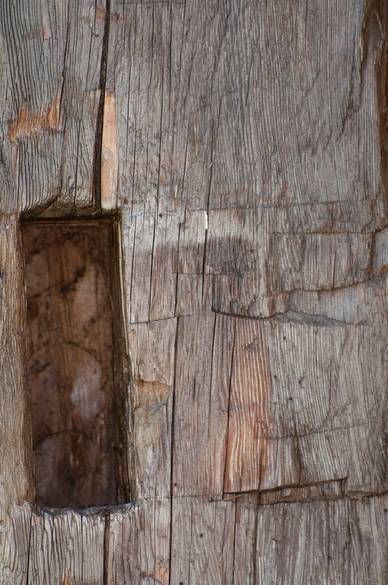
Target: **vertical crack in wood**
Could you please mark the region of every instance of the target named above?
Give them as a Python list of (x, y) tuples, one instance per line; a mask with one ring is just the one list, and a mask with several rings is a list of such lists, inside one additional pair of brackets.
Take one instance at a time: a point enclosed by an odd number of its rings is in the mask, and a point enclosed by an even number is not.
[(108, 585), (109, 581), (109, 559), (110, 527), (110, 513), (108, 512), (105, 516), (104, 532), (103, 555), (103, 585)]
[(236, 580), (235, 568), (236, 558), (236, 533), (237, 529), (236, 525), (237, 521), (237, 515), (238, 501), (235, 501), (233, 505), (234, 507), (234, 515), (233, 536), (233, 554), (232, 567), (233, 573), (232, 575), (233, 581), (234, 584)]
[(234, 325), (232, 350), (229, 380), (228, 391), (227, 421), (226, 438), (225, 454), (224, 463), (223, 486), (223, 499), (225, 499), (225, 493), (226, 479), (228, 471), (228, 461), (229, 439), (230, 416), (231, 414), (231, 402), (232, 384), (233, 374), (234, 360), (236, 340), (236, 326)]
[(31, 548), (32, 532), (32, 521), (33, 515), (30, 510), (29, 526), (28, 539), (28, 549), (27, 556), (26, 577), (26, 584), (24, 585), (30, 585), (29, 575), (30, 571)]
[(106, 0), (105, 21), (104, 32), (102, 44), (100, 78), (99, 85), (100, 93), (97, 117), (95, 139), (92, 176), (93, 178), (93, 197), (96, 211), (101, 211), (101, 174), (102, 152), (103, 129), (104, 119), (105, 96), (109, 42), (110, 20), (111, 0)]
[(327, 546), (326, 553), (327, 551), (326, 565), (327, 563), (326, 570), (326, 582), (329, 583), (330, 581), (330, 569), (331, 561), (330, 548), (331, 544), (330, 533), (330, 513), (329, 502), (325, 502), (324, 507), (327, 520), (326, 525), (326, 538)]
[(151, 315), (152, 297), (153, 290), (152, 286), (153, 278), (154, 260), (155, 242), (157, 224), (157, 220), (158, 216), (156, 216), (153, 223), (152, 246), (151, 250), (150, 271), (149, 287), (148, 310), (148, 321), (152, 320), (151, 319)]
[(174, 360), (173, 383), (172, 395), (171, 418), (171, 444), (170, 467), (170, 529), (169, 534), (170, 538), (169, 547), (169, 571), (168, 584), (171, 585), (172, 557), (173, 529), (173, 524), (174, 480), (173, 474), (174, 448), (175, 415), (176, 381), (177, 383), (177, 356), (178, 346), (179, 324), (180, 320), (177, 316), (176, 323), (175, 343), (174, 354)]
[(257, 573), (257, 568), (258, 546), (258, 536), (259, 514), (259, 499), (257, 499), (256, 506), (256, 511), (254, 521), (254, 533), (253, 550), (254, 554), (252, 564), (253, 562), (252, 571), (252, 583), (256, 584), (258, 582)]
[[(179, 269), (178, 267), (176, 272), (175, 279), (175, 288), (174, 311), (174, 315), (176, 318), (177, 314), (178, 301), (179, 287)], [(177, 245), (176, 248), (176, 262), (177, 268), (179, 265), (180, 243), (181, 236), (182, 224), (180, 221), (178, 224)], [(183, 222), (184, 224), (186, 220), (186, 211), (185, 209)]]
[[(378, 106), (379, 120), (378, 119), (380, 138), (381, 162), (382, 166), (381, 173), (383, 184), (387, 191), (388, 185), (388, 167), (387, 163), (388, 141), (388, 46), (387, 35), (388, 11), (388, 4), (384, 1), (380, 1), (371, 13), (366, 15), (366, 20), (373, 20), (372, 27), (378, 28), (381, 39), (381, 47), (376, 64), (376, 77)], [(375, 250), (375, 234), (373, 235), (372, 258), (372, 270), (373, 268), (373, 254)]]
[(209, 383), (208, 402), (208, 408), (207, 431), (207, 435), (210, 439), (210, 428), (212, 417), (211, 418), (212, 410), (212, 396), (213, 374), (214, 353), (216, 333), (217, 321), (217, 314), (214, 314), (214, 319), (212, 335), (211, 357), (210, 366), (210, 379)]

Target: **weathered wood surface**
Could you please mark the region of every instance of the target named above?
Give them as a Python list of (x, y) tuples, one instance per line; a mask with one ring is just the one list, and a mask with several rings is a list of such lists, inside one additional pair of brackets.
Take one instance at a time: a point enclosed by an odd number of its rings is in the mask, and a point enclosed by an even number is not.
[(202, 498), (174, 498), (172, 521), (170, 525), (170, 502), (168, 498), (143, 500), (134, 507), (117, 511), (107, 517), (69, 512), (55, 515), (31, 512), (28, 507), (19, 507), (12, 512), (12, 520), (7, 527), (10, 536), (0, 550), (3, 560), (2, 585), (14, 585), (33, 583), (135, 585), (179, 583), (211, 583), (216, 585), (297, 584), (337, 584), (363, 585), (369, 583), (385, 583), (387, 575), (386, 557), (388, 544), (386, 521), (388, 510), (388, 496), (369, 497), (356, 501), (340, 498), (335, 501), (300, 502), (264, 505), (259, 505), (256, 495), (244, 495), (230, 501), (212, 501)]
[[(0, 265), (1, 274), (0, 517), (0, 583), (79, 585), (100, 584), (224, 585), (233, 584), (384, 585), (388, 582), (387, 355), (387, 296), (388, 228), (386, 182), (387, 115), (386, 4), (383, 0), (182, 1), (87, 1), (4, 0), (0, 7), (1, 54)], [(99, 213), (101, 209), (120, 214), (125, 333), (132, 372), (128, 384), (130, 448), (128, 458), (134, 505), (123, 509), (53, 514), (29, 507), (33, 494), (29, 417), (23, 385), (24, 304), (22, 255), (18, 221), (20, 214), (57, 216)]]

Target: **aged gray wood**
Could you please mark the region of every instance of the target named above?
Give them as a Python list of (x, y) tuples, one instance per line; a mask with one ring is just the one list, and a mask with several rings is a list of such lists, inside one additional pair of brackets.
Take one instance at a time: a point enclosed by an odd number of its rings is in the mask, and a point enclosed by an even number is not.
[(22, 277), (21, 237), (15, 216), (2, 216), (0, 223), (1, 308), (0, 331), (1, 392), (0, 409), (1, 432), (0, 447), (1, 474), (0, 491), (0, 511), (2, 520), (10, 505), (32, 497), (31, 474), (31, 465), (32, 442), (29, 421), (25, 411), (23, 380), (23, 370), (25, 318), (26, 310)]
[(129, 329), (129, 347), (132, 363), (133, 384), (132, 388), (131, 407), (133, 414), (133, 451), (136, 483), (135, 492), (137, 498), (146, 498), (165, 497), (170, 495), (171, 478), (172, 407), (174, 387), (174, 355), (175, 351), (176, 319), (168, 319), (142, 324), (132, 324)]
[(107, 534), (106, 569), (107, 585), (146, 585), (151, 582), (160, 585), (168, 585), (169, 579), (170, 527), (170, 499), (153, 498), (148, 500), (142, 500), (133, 508), (126, 512), (119, 511), (112, 514)]
[(30, 550), (31, 518), (31, 510), (28, 504), (14, 506), (11, 508), (6, 519), (2, 521), (2, 530), (0, 536), (1, 582), (5, 585), (26, 585), (28, 577)]
[[(166, 585), (308, 585), (384, 585), (388, 582), (387, 353), (388, 224), (386, 195), (387, 103), (387, 6), (385, 0), (258, 0), (149, 1), (3, 0), (0, 7), (0, 290), (1, 302), (0, 325), (0, 582), (9, 585), (135, 585), (152, 583)], [(120, 215), (123, 307), (117, 306), (117, 320), (122, 318), (130, 371), (125, 392), (130, 406), (128, 459), (134, 503), (124, 508), (54, 513), (30, 507), (34, 494), (31, 464), (31, 432), (23, 380), (25, 303), (19, 217), (23, 214), (63, 217), (113, 212)]]
[(104, 535), (105, 519), (97, 515), (82, 515), (69, 511), (64, 514), (55, 515), (47, 514), (33, 514), (31, 528), (28, 577), (28, 583), (59, 583), (63, 585), (74, 583), (94, 583), (98, 585), (103, 585), (104, 573)]
[(87, 0), (81, 3), (74, 0), (48, 2), (24, 0), (15, 4), (8, 0), (2, 4), (0, 16), (3, 84), (1, 92), (3, 139), (3, 160), (1, 176), (2, 208), (6, 212), (31, 211), (53, 205), (59, 209), (90, 208), (94, 200), (94, 152), (98, 109), (100, 98), (101, 56), (103, 44), (105, 16), (104, 1)]

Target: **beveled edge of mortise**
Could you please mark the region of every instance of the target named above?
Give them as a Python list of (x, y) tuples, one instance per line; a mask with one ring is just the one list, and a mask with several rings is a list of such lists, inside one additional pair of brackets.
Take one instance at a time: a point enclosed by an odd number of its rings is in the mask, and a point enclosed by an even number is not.
[(137, 504), (134, 500), (126, 503), (95, 506), (88, 506), (76, 508), (74, 507), (51, 507), (39, 505), (34, 502), (25, 502), (33, 513), (40, 516), (47, 516), (56, 517), (65, 516), (71, 514), (78, 516), (98, 517), (107, 516), (111, 514), (132, 512), (137, 506)]
[(112, 223), (116, 222), (120, 224), (122, 219), (122, 214), (120, 209), (116, 209), (111, 211), (104, 210), (95, 211), (85, 210), (85, 212), (79, 213), (69, 213), (48, 215), (40, 214), (36, 214), (32, 212), (24, 212), (19, 214), (19, 221), (21, 224), (28, 223), (46, 223), (50, 224), (57, 223), (77, 224), (80, 223), (91, 223), (91, 224), (99, 222)]

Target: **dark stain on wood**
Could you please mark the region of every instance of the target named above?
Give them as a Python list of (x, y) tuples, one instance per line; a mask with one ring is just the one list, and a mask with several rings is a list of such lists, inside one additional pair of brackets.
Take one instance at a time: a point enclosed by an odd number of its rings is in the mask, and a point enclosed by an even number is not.
[(27, 288), (28, 355), (27, 382), (32, 422), (37, 504), (53, 507), (77, 507), (120, 503), (126, 496), (126, 487), (123, 483), (122, 460), (125, 456), (125, 438), (120, 423), (125, 406), (119, 398), (116, 386), (114, 361), (120, 353), (117, 347), (114, 313), (117, 309), (112, 266), (115, 259), (113, 224), (109, 221), (72, 222), (35, 222), (23, 224)]

